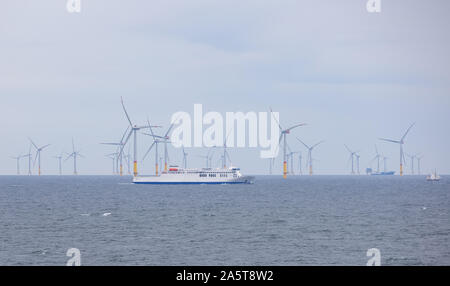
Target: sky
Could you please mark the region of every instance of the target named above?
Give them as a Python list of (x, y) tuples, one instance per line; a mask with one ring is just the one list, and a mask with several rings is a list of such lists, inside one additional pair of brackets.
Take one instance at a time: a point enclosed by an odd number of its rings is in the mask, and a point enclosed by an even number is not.
[[(29, 137), (39, 145), (51, 144), (42, 154), (42, 174), (56, 174), (58, 170), (57, 154), (71, 151), (71, 139), (85, 157), (78, 160), (79, 174), (108, 174), (112, 173), (111, 160), (104, 155), (115, 151), (112, 147), (99, 144), (106, 141), (119, 141), (128, 124), (120, 103), (121, 95), (135, 124), (145, 124), (148, 116), (152, 123), (163, 126), (159, 132), (167, 130), (172, 113), (182, 111), (193, 114), (194, 104), (202, 104), (205, 112), (263, 112), (271, 108), (279, 113), (282, 127), (304, 122), (309, 125), (294, 130), (288, 137), (290, 148), (306, 155), (306, 150), (294, 137), (310, 144), (325, 140), (313, 153), (315, 174), (346, 174), (350, 172), (349, 155), (343, 144), (361, 153), (361, 173), (369, 166), (374, 167), (375, 143), (382, 154), (388, 157), (388, 169), (398, 172), (399, 152), (397, 145), (380, 141), (379, 136), (398, 140), (412, 123), (416, 124), (407, 136), (404, 149), (408, 153), (424, 155), (421, 166), (423, 174), (435, 169), (442, 174), (450, 174), (449, 130), (450, 114), (450, 32), (449, 1), (382, 0), (381, 13), (367, 13), (365, 0), (261, 0), (237, 1), (184, 0), (144, 1), (81, 0), (81, 13), (68, 13), (65, 0), (42, 1), (8, 0), (1, 2), (0, 20), (0, 174), (16, 174), (16, 161), (10, 157), (28, 153)], [(233, 162), (247, 174), (266, 174), (269, 169), (269, 161), (259, 158), (260, 148), (233, 148), (228, 151)], [(150, 137), (138, 136), (139, 173), (153, 173), (154, 158), (153, 153), (142, 162), (142, 157), (151, 142)], [(187, 148), (189, 167), (203, 167), (206, 148)], [(169, 147), (170, 164), (181, 164), (182, 154), (180, 149)], [(73, 172), (70, 158), (62, 165), (65, 175)], [(280, 155), (275, 162), (274, 173), (280, 174), (283, 168)], [(21, 162), (21, 172), (26, 174), (28, 162), (24, 158)], [(219, 166), (219, 150), (212, 163)], [(407, 157), (406, 174), (410, 173), (410, 162)]]

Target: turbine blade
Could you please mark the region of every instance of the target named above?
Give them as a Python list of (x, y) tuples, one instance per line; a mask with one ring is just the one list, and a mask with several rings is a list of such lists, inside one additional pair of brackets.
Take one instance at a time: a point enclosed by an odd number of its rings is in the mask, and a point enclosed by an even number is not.
[(123, 141), (129, 129), (129, 127), (128, 125), (125, 131), (122, 136), (121, 141), (120, 139), (120, 143), (123, 143)]
[(398, 141), (389, 139), (382, 138), (379, 138), (379, 140), (381, 140), (394, 143), (400, 144), (402, 142)]
[(307, 145), (301, 140), (297, 137), (295, 138), (301, 143), (309, 150), (311, 148)]
[(404, 139), (411, 129), (415, 124), (414, 122), (412, 125), (411, 123), (411, 125), (407, 130), (403, 136), (400, 141), (403, 142)]
[(312, 149), (324, 142), (326, 141), (323, 140), (319, 142), (312, 146), (311, 149)]
[(284, 130), (283, 129), (279, 122), (275, 117), (273, 114), (272, 108), (270, 106), (270, 112), (272, 116), (272, 117), (276, 122), (278, 125), (280, 130)]
[(44, 146), (39, 149), (42, 150), (47, 147), (51, 145), (52, 144), (48, 144)]
[(72, 157), (74, 153), (73, 153), (69, 155), (68, 156), (64, 161), (66, 161), (71, 157)]
[(119, 154), (120, 156), (123, 152), (123, 149), (124, 147), (127, 143), (133, 132), (133, 129), (131, 128), (129, 133), (126, 139), (122, 145), (121, 146)]
[(126, 110), (123, 100), (122, 96), (121, 99), (121, 103), (126, 116), (129, 123), (132, 128), (133, 128), (133, 125), (129, 116)]
[(30, 137), (28, 137), (28, 138), (33, 146), (37, 149), (38, 149), (38, 148), (35, 143), (34, 143)]
[(153, 142), (143, 157), (142, 161), (145, 160), (146, 157), (156, 143), (156, 141), (153, 141)]
[(285, 130), (287, 132), (291, 131), (293, 129), (301, 126), (305, 126), (307, 124), (303, 123), (299, 123), (301, 124), (297, 124)]
[(147, 122), (152, 136), (154, 136), (154, 131), (153, 133), (152, 127), (149, 120), (149, 118), (147, 115)]
[(352, 153), (352, 152), (349, 147), (345, 144), (344, 145), (349, 152)]
[(37, 151), (36, 154), (33, 164), (33, 168), (34, 167), (39, 153), (39, 151)]
[(165, 134), (164, 136), (166, 139), (169, 133), (173, 127), (174, 124), (178, 118), (172, 122)]

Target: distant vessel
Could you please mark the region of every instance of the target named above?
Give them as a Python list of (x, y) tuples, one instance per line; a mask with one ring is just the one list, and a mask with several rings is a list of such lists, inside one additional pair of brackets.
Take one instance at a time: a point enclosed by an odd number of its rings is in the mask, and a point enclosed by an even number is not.
[(372, 175), (394, 175), (395, 173), (395, 171), (390, 171), (376, 172), (372, 172), (374, 171), (370, 168), (367, 168), (366, 171), (367, 174)]
[(436, 173), (436, 169), (434, 172), (434, 173), (431, 174), (427, 176), (427, 181), (438, 181), (440, 180), (440, 176)]
[(245, 176), (241, 174), (240, 169), (235, 167), (215, 169), (210, 168), (194, 169), (188, 169), (180, 168), (177, 166), (170, 166), (168, 172), (163, 172), (159, 175), (149, 175), (135, 176), (133, 179), (133, 183), (138, 184), (252, 184), (254, 181), (254, 177), (250, 176)]
[(395, 173), (395, 171), (389, 171), (387, 172), (372, 173), (370, 174), (372, 175), (394, 175)]

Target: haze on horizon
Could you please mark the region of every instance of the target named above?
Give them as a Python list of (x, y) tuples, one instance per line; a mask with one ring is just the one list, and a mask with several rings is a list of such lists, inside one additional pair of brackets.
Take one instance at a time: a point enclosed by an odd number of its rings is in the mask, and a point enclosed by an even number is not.
[[(440, 174), (450, 174), (450, 134), (447, 126), (450, 121), (450, 35), (447, 30), (450, 25), (450, 2), (445, 0), (427, 1), (412, 0), (382, 1), (382, 13), (367, 13), (366, 0), (274, 1), (198, 0), (140, 1), (82, 0), (82, 13), (67, 13), (65, 1), (41, 1), (9, 0), (2, 2), (0, 13), (0, 174), (16, 174), (15, 160), (9, 157), (28, 153), (30, 136), (38, 145), (52, 144), (42, 154), (43, 174), (58, 174), (58, 161), (53, 157), (63, 152), (71, 152), (71, 138), (86, 157), (77, 161), (79, 174), (111, 174), (111, 160), (104, 156), (115, 149), (98, 143), (119, 140), (128, 124), (119, 101), (122, 96), (132, 119), (138, 124), (145, 124), (148, 116), (153, 124), (168, 127), (171, 115), (179, 110), (193, 114), (194, 103), (202, 103), (204, 111), (229, 112), (268, 111), (270, 107), (279, 112), (282, 127), (304, 122), (309, 124), (294, 130), (288, 138), (290, 147), (306, 156), (308, 151), (295, 140), (295, 135), (310, 145), (325, 140), (314, 152), (316, 174), (348, 174), (350, 170), (345, 144), (361, 153), (361, 170), (362, 174), (375, 155), (375, 143), (380, 152), (388, 157), (388, 169), (398, 171), (399, 151), (397, 145), (379, 141), (379, 137), (399, 139), (411, 123), (417, 123), (406, 137), (405, 153), (422, 154), (422, 175), (436, 168)], [(236, 148), (229, 150), (233, 163), (249, 174), (268, 174), (269, 161), (259, 158), (259, 148)], [(206, 148), (188, 148), (189, 167), (203, 167), (204, 160), (196, 155), (206, 155)], [(153, 173), (153, 151), (144, 162), (139, 164), (140, 173)], [(169, 148), (171, 163), (182, 164), (181, 149)], [(141, 136), (139, 142), (139, 159), (151, 143), (150, 138)], [(72, 174), (72, 162), (69, 158), (63, 165), (64, 174)], [(281, 152), (274, 168), (274, 174), (282, 174)], [(21, 174), (27, 174), (27, 158), (21, 161)], [(404, 174), (410, 174), (409, 159)], [(212, 165), (220, 160), (218, 151)]]

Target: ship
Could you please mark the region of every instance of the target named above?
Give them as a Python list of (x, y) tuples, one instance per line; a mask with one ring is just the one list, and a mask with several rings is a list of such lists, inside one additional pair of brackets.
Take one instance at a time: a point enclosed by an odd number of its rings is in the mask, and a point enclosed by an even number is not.
[(373, 172), (372, 168), (367, 168), (366, 171), (367, 174), (370, 175), (378, 176), (383, 175), (394, 175), (395, 173), (395, 171), (383, 171)]
[(138, 184), (250, 184), (254, 183), (254, 176), (243, 176), (239, 168), (235, 167), (212, 169), (214, 168), (190, 169), (186, 169), (175, 166), (170, 166), (167, 172), (163, 172), (158, 175), (140, 175), (133, 177), (133, 183)]
[(395, 173), (395, 171), (388, 171), (386, 172), (379, 172), (371, 173), (371, 175), (394, 175)]
[(438, 181), (440, 180), (440, 176), (437, 173), (435, 169), (434, 173), (431, 174), (427, 176), (427, 181)]

